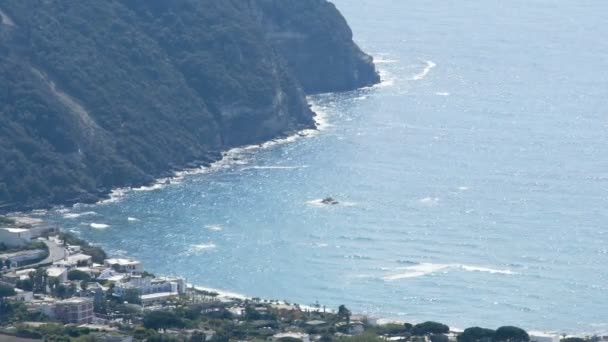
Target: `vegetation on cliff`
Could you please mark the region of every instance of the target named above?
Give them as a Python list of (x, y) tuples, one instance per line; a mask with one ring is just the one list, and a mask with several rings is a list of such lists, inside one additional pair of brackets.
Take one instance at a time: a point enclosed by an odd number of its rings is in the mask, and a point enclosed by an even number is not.
[[(311, 51), (320, 51), (312, 43), (322, 39), (328, 55), (351, 55), (356, 47), (345, 28), (345, 21), (335, 9), (325, 1), (307, 1), (307, 16), (316, 21), (293, 21), (300, 13), (301, 2), (257, 0), (248, 1), (190, 0), (165, 1), (155, 0), (85, 0), (76, 2), (27, 0), (21, 1), (0, 1), (0, 9), (12, 22), (0, 24), (0, 211), (44, 207), (51, 204), (95, 201), (113, 187), (142, 185), (187, 165), (204, 165), (220, 157), (219, 151), (238, 145), (256, 143), (314, 125), (304, 90), (316, 92), (293, 66), (293, 55), (287, 54), (268, 31), (270, 20), (274, 22), (284, 15), (292, 23), (282, 23), (281, 28), (291, 25), (300, 32), (309, 32), (311, 38), (301, 45), (299, 53), (305, 53), (307, 43)], [(332, 85), (333, 78), (351, 78), (334, 73), (315, 81), (329, 90), (347, 90)], [(319, 59), (319, 63), (305, 66), (312, 75), (331, 65)], [(351, 89), (370, 82), (350, 82)], [(260, 22), (260, 12), (268, 19)], [(344, 75), (353, 71), (340, 69)]]

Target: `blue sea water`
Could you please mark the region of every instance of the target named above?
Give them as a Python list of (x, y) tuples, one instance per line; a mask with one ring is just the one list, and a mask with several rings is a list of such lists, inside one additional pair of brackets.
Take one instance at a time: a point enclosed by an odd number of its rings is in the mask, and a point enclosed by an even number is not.
[[(531, 0), (498, 1), (336, 0), (363, 49), (374, 55), (385, 82), (378, 86), (348, 93), (315, 96), (311, 100), (328, 123), (318, 134), (262, 149), (246, 149), (232, 153), (229, 160), (210, 171), (184, 177), (179, 183), (147, 191), (130, 191), (114, 202), (49, 212), (46, 217), (116, 254), (141, 259), (152, 273), (185, 275), (189, 282), (251, 295), (310, 304), (316, 301), (335, 307), (343, 303), (356, 312), (417, 322), (428, 320), (442, 321), (456, 327), (515, 325), (530, 329), (572, 333), (608, 331), (608, 135), (608, 2), (600, 0), (567, 1)], [(337, 206), (323, 206), (314, 201), (329, 195), (341, 202)]]

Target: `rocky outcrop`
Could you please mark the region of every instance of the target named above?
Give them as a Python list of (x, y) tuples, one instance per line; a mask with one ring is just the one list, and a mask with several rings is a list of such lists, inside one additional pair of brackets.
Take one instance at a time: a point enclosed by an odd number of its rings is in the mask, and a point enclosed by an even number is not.
[[(221, 157), (221, 151), (236, 146), (258, 143), (314, 126), (313, 116), (305, 97), (306, 93), (347, 90), (377, 82), (378, 78), (370, 59), (352, 41), (352, 34), (345, 21), (333, 5), (321, 0), (257, 0), (243, 1), (213, 0), (84, 0), (75, 2), (24, 0), (0, 0), (2, 23), (0, 27), (0, 211), (45, 207), (54, 204), (96, 201), (115, 187), (144, 185), (177, 169), (208, 164)], [(300, 15), (316, 18), (312, 22)]]

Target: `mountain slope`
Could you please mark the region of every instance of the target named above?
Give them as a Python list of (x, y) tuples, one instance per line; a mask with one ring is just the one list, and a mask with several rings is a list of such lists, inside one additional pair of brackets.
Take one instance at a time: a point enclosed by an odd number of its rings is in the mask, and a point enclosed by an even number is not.
[[(313, 117), (305, 98), (305, 93), (346, 90), (374, 83), (378, 79), (370, 59), (358, 49), (344, 20), (334, 7), (323, 0), (290, 1), (276, 0), (87, 0), (77, 1), (1, 0), (0, 28), (0, 204), (4, 210), (39, 208), (53, 204), (95, 201), (114, 187), (142, 185), (187, 165), (200, 165), (219, 159), (221, 150), (240, 145), (256, 143), (314, 126)], [(282, 43), (277, 41), (273, 22), (281, 18), (295, 18), (304, 2), (311, 13), (322, 14), (328, 23), (324, 36), (315, 22), (297, 24), (297, 31), (311, 33), (307, 42), (299, 42), (301, 52), (287, 53)], [(297, 56), (305, 54), (308, 44), (312, 55), (324, 57), (316, 64), (301, 64)], [(352, 74), (361, 74), (361, 64), (372, 77), (353, 79)], [(328, 48), (323, 55), (314, 44), (318, 39)], [(351, 60), (341, 69), (328, 61)], [(326, 68), (335, 70), (323, 77)], [(303, 75), (316, 75), (312, 81)]]

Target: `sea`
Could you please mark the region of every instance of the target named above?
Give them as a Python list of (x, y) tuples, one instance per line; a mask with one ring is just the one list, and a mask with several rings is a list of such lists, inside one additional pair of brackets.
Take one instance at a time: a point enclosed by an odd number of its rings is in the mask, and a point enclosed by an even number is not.
[[(106, 249), (114, 256), (140, 259), (151, 273), (184, 276), (190, 283), (245, 295), (334, 308), (343, 303), (352, 311), (380, 318), (410, 322), (439, 321), (458, 328), (515, 325), (531, 330), (578, 334), (608, 333), (608, 64), (608, 0), (498, 0), (474, 1), (334, 0), (350, 24), (358, 44), (373, 56), (384, 81), (376, 86), (345, 93), (311, 96), (321, 129), (285, 139), (228, 151), (224, 160), (207, 169), (188, 170), (151, 187), (115, 190), (111, 199), (95, 205), (83, 205), (34, 213)], [(326, 206), (319, 201), (329, 196), (340, 203)]]

